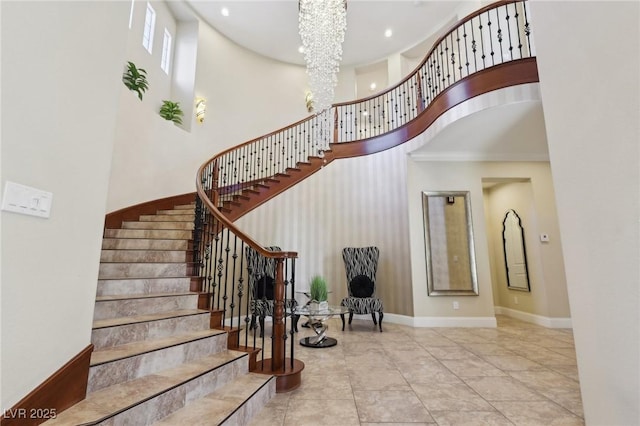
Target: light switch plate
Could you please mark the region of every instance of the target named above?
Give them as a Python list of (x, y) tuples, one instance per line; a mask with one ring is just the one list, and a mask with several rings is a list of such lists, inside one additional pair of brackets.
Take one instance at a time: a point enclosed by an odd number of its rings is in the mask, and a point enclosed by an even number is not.
[(6, 211), (35, 216), (49, 219), (52, 202), (53, 193), (8, 181), (6, 181), (1, 210)]

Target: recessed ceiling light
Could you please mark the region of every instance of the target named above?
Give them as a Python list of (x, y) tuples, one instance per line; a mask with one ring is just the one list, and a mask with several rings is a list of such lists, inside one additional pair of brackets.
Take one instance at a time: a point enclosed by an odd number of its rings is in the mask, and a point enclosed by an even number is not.
[(384, 32), (385, 37), (389, 38), (390, 37), (393, 35), (393, 31), (390, 29), (385, 30), (385, 34)]
[(375, 90), (377, 86), (375, 82), (372, 82), (370, 85), (370, 90), (373, 90), (371, 91)]
[(226, 17), (230, 16), (229, 15), (229, 9), (225, 7), (224, 6), (221, 10), (221, 14)]

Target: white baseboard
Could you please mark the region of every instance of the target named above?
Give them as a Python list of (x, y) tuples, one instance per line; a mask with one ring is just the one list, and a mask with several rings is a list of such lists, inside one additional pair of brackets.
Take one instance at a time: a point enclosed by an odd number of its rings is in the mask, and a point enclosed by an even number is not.
[[(497, 327), (497, 323), (495, 317), (414, 317), (397, 314), (385, 313), (383, 319), (383, 323), (391, 323), (413, 327), (476, 327), (493, 328)], [(371, 315), (353, 315), (357, 319), (371, 320)]]
[(474, 327), (491, 328), (497, 328), (497, 322), (495, 317), (414, 317), (414, 327), (459, 327), (470, 328)]
[[(414, 327), (458, 327), (471, 328), (476, 327), (489, 328), (493, 328), (497, 327), (497, 322), (495, 317), (413, 317), (405, 315), (389, 313), (385, 313), (383, 319), (383, 323), (390, 323)], [(572, 323), (571, 318), (553, 318), (532, 314), (503, 307), (497, 306), (494, 308), (496, 315), (502, 315), (550, 328), (572, 328)], [(365, 314), (355, 314), (354, 319), (371, 321), (371, 315)], [(264, 322), (271, 323), (271, 317), (266, 317)], [(230, 319), (226, 319), (225, 325), (230, 325)], [(234, 318), (234, 325), (237, 325), (237, 318)]]
[(499, 306), (495, 306), (494, 309), (496, 314), (510, 317), (549, 328), (572, 328), (572, 322), (571, 318), (556, 318), (546, 317), (521, 311)]

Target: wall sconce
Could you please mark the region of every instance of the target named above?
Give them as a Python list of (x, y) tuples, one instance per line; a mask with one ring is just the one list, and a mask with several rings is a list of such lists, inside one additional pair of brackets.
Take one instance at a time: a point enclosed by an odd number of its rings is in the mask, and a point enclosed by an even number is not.
[(313, 95), (310, 91), (307, 91), (305, 94), (305, 100), (307, 111), (310, 113), (314, 111), (313, 100), (314, 102)]
[(206, 108), (206, 99), (202, 98), (196, 98), (196, 104), (195, 111), (196, 109), (195, 115), (198, 122), (199, 123), (203, 123), (205, 118)]

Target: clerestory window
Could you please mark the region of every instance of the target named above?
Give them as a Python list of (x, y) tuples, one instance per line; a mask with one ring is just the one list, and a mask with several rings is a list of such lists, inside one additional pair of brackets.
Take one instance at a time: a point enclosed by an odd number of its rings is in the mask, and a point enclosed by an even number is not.
[(169, 73), (171, 53), (172, 43), (172, 36), (166, 27), (164, 33), (163, 45), (161, 61), (161, 67), (164, 72), (168, 75)]
[(145, 21), (143, 36), (143, 46), (151, 55), (152, 51), (154, 34), (156, 19), (156, 13), (152, 6), (147, 2), (147, 7)]

